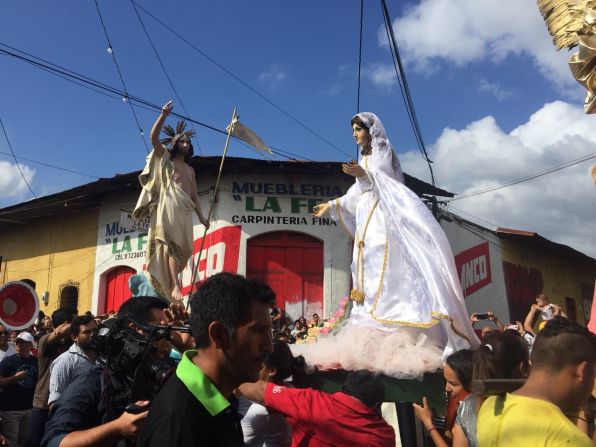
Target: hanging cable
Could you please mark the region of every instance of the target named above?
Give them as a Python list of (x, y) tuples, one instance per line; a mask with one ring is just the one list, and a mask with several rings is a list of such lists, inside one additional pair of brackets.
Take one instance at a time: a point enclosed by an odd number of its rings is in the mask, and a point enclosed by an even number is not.
[[(190, 114), (186, 108), (172, 81), (164, 64), (146, 28), (138, 11), (135, 3), (131, 0), (131, 4), (133, 8), (141, 26), (160, 65), (178, 101), (186, 115), (190, 116)], [(202, 155), (202, 151), (198, 139), (198, 135), (194, 127), (194, 125), (191, 121), (191, 127), (193, 131), (195, 141), (200, 154)]]
[[(12, 51), (0, 48), (0, 54), (8, 55), (55, 75), (67, 80), (72, 80), (76, 84), (84, 87), (89, 85), (91, 90), (98, 93), (107, 92), (107, 96), (117, 99), (121, 98), (124, 93), (116, 88), (107, 84), (53, 63), (0, 42), (0, 47), (10, 48)], [(161, 106), (133, 95), (129, 95), (129, 100), (135, 102), (136, 106), (151, 111), (161, 111)], [(226, 131), (172, 111), (171, 115), (194, 123), (200, 126), (221, 134), (226, 135)], [(285, 150), (269, 146), (274, 154), (279, 155), (288, 159), (296, 159), (311, 162), (315, 161)], [(240, 140), (236, 140), (242, 143), (245, 147), (247, 145)]]
[(13, 158), (14, 158), (16, 166), (29, 190), (35, 199), (37, 196), (32, 189), (21, 168), (13, 149), (9, 139), (2, 120), (0, 117), (0, 124), (9, 148)]
[(363, 30), (363, 22), (364, 4), (364, 0), (361, 0), (360, 15), (360, 20), (359, 43), (358, 69), (357, 92), (356, 114), (360, 113), (360, 99), (361, 79), (362, 57), (362, 52)]
[(349, 158), (351, 156), (319, 133), (308, 126), (281, 107), (276, 104), (264, 95), (244, 81), (207, 54), (168, 25), (151, 13), (141, 5), (133, 0), (130, 0), (142, 11), (193, 49), (249, 90), (296, 123), (300, 126), (319, 139)]
[[(54, 165), (39, 161), (19, 156), (17, 160), (24, 160), (33, 163), (59, 170), (76, 174), (96, 179), (100, 179), (101, 177), (65, 168)], [(5, 152), (0, 151), (0, 154), (7, 155), (12, 155)]]
[(586, 155), (546, 170), (535, 173), (504, 184), (467, 194), (457, 197), (446, 199), (447, 202), (450, 202), (472, 197), (501, 189), (518, 184), (538, 178), (587, 161), (596, 157), (595, 153)]
[[(360, 113), (360, 101), (361, 79), (362, 57), (363, 26), (364, 2), (364, 0), (361, 0), (360, 9), (360, 21), (359, 44), (358, 69), (357, 89), (357, 93), (356, 114)], [(359, 149), (356, 143), (356, 153), (355, 160), (358, 160), (359, 154)]]
[[(119, 101), (124, 92), (114, 87), (41, 58), (10, 46), (0, 42), (0, 54), (5, 54), (54, 75), (95, 92), (99, 93)], [(316, 163), (316, 161), (286, 150), (269, 145), (273, 153), (289, 160), (296, 160)], [(133, 95), (129, 95), (129, 100), (135, 102), (135, 107), (154, 112), (161, 112), (161, 106)], [(180, 118), (193, 123), (217, 133), (227, 135), (226, 131), (175, 112), (171, 112), (171, 116)], [(236, 141), (258, 154), (260, 153), (249, 146), (241, 140), (233, 137)], [(324, 169), (315, 166), (312, 168), (322, 174), (327, 174), (329, 172)], [(15, 51), (10, 51), (1, 47), (8, 48)]]
[(401, 59), (389, 13), (385, 0), (381, 0), (381, 4), (383, 13), (384, 21), (396, 73), (398, 79), (398, 83), (403, 97), (409, 119), (420, 151), (428, 165), (433, 186), (436, 186), (436, 181), (432, 167), (432, 161), (428, 156), (415, 110), (404, 69)]
[(106, 38), (108, 44), (107, 51), (111, 55), (121, 81), (124, 92), (123, 101), (127, 102), (130, 107), (133, 116), (139, 132), (141, 138), (146, 149), (147, 153), (149, 153), (149, 148), (147, 143), (144, 137), (144, 131), (141, 126), (133, 106), (129, 99), (129, 94), (121, 71), (115, 55), (114, 49), (112, 46), (103, 18), (99, 7), (98, 0), (95, 0), (96, 9)]

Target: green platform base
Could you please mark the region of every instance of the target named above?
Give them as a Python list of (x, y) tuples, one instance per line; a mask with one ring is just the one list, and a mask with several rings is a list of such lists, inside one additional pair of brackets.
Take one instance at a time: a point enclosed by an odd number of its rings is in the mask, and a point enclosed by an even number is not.
[[(435, 373), (431, 374), (425, 374), (422, 381), (416, 380), (397, 379), (381, 375), (383, 381), (385, 386), (385, 401), (390, 402), (411, 402), (421, 403), (423, 397), (426, 397), (430, 406), (435, 412), (435, 414), (444, 414), (446, 409), (445, 388), (445, 381), (441, 373)], [(348, 372), (344, 371), (322, 372), (318, 371), (310, 374), (302, 374), (293, 378), (294, 385), (300, 388), (310, 387), (330, 393), (334, 393), (340, 391), (343, 383)]]

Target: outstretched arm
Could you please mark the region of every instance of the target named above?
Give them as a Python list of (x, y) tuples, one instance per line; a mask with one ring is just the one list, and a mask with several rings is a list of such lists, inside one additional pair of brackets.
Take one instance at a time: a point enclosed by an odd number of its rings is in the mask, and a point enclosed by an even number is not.
[(412, 404), (416, 418), (418, 418), (425, 427), (434, 443), (438, 447), (448, 447), (448, 443), (446, 442), (438, 431), (434, 426), (432, 419), (432, 413), (427, 400), (424, 396), (422, 405), (414, 403)]
[(254, 402), (260, 403), (264, 402), (266, 386), (267, 386), (267, 381), (260, 380), (254, 383), (245, 383), (240, 385), (237, 390), (245, 397)]
[(163, 107), (160, 115), (154, 124), (151, 130), (150, 136), (152, 145), (156, 155), (159, 157), (161, 157), (165, 151), (165, 147), (161, 144), (160, 139), (160, 134), (164, 123), (167, 117), (170, 113), (173, 107), (172, 104), (172, 100), (169, 100)]
[[(123, 439), (131, 439), (138, 435), (141, 425), (149, 411), (145, 411), (139, 414), (133, 414), (125, 412), (118, 418), (102, 425), (85, 430), (75, 431), (68, 433), (60, 442), (59, 447), (94, 447), (111, 446), (116, 444)], [(144, 401), (135, 403), (140, 406), (146, 406), (149, 402)]]
[(530, 309), (524, 321), (523, 326), (524, 330), (532, 334), (533, 335), (535, 335), (533, 327), (536, 315), (538, 311), (538, 308), (536, 304), (532, 304)]

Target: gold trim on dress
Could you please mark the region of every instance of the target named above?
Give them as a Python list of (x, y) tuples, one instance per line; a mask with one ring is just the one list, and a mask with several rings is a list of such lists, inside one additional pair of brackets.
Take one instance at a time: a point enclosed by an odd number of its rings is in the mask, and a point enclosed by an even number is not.
[(364, 247), (365, 243), (364, 240), (373, 214), (380, 200), (377, 199), (368, 215), (363, 232), (362, 238), (359, 238), (356, 230), (355, 235), (355, 241), (358, 250), (356, 258), (355, 275), (355, 287), (350, 294), (350, 299), (361, 305), (364, 303), (365, 296), (364, 291)]
[(411, 327), (428, 328), (438, 325), (441, 319), (445, 319), (449, 320), (451, 328), (456, 334), (470, 343), (470, 340), (463, 334), (455, 328), (453, 319), (451, 316), (437, 312), (431, 312), (432, 320), (428, 322), (424, 322), (420, 323), (396, 320), (388, 320), (376, 317), (375, 313), (383, 286), (383, 282), (387, 264), (389, 248), (388, 241), (388, 237), (386, 237), (383, 263), (379, 282), (370, 314), (374, 320), (384, 324), (398, 325)]

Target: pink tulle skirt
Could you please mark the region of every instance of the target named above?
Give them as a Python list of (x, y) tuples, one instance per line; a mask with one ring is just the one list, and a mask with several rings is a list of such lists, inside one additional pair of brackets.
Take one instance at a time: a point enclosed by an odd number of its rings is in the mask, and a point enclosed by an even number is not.
[(442, 368), (442, 359), (444, 346), (437, 346), (439, 325), (426, 329), (410, 327), (401, 327), (397, 330), (387, 331), (352, 322), (348, 319), (342, 327), (329, 334), (321, 334), (315, 343), (297, 344), (291, 346), (294, 355), (303, 355), (308, 367), (316, 367), (320, 370), (328, 370), (341, 369), (349, 371), (364, 369), (399, 379), (421, 379), (424, 374), (434, 372)]

